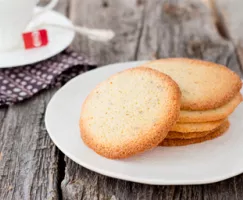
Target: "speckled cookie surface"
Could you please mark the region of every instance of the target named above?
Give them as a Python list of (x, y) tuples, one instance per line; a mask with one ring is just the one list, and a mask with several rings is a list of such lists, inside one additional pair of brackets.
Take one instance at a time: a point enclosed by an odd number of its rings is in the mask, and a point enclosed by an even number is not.
[(200, 132), (209, 131), (214, 129), (220, 126), (225, 120), (225, 119), (221, 120), (211, 122), (195, 123), (176, 123), (171, 129), (171, 131), (180, 132)]
[(226, 67), (222, 65), (217, 64), (205, 61), (189, 59), (185, 58), (167, 58), (169, 59), (164, 59), (152, 61), (143, 65), (143, 66), (152, 68), (164, 73), (168, 75), (177, 82), (182, 92), (181, 107), (182, 110), (197, 110), (195, 111), (214, 109), (222, 106), (227, 103), (239, 92), (242, 85), (242, 81), (238, 75)]
[(225, 118), (232, 113), (235, 109), (242, 101), (242, 96), (239, 92), (230, 102), (218, 108), (209, 110), (201, 111), (195, 111), (181, 110), (180, 112), (179, 123), (198, 122), (207, 122), (220, 120)]
[(89, 95), (86, 99), (82, 107), (81, 115), (79, 124), (81, 136), (85, 144), (99, 154), (105, 157), (114, 159), (125, 158), (152, 148), (158, 145), (166, 136), (171, 128), (175, 123), (179, 116), (180, 106), (180, 91), (178, 85), (168, 76), (157, 71), (148, 68), (138, 67), (121, 72), (111, 77), (97, 86)]
[(211, 140), (220, 136), (227, 131), (230, 125), (229, 121), (225, 121), (217, 130), (203, 137), (190, 139), (167, 139), (163, 140), (160, 146), (183, 146), (193, 144), (200, 143), (209, 140)]

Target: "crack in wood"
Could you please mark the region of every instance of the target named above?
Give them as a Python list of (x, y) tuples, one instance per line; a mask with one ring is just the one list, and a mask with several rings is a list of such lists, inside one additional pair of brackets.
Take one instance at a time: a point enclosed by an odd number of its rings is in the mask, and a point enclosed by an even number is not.
[(240, 199), (238, 198), (237, 187), (236, 182), (236, 178), (234, 176), (233, 180), (234, 188), (236, 200)]
[(230, 35), (229, 30), (225, 21), (225, 19), (223, 16), (222, 12), (220, 8), (218, 8), (217, 3), (214, 1), (216, 0), (209, 0), (209, 7), (211, 10), (213, 14), (215, 25), (217, 31), (220, 36), (224, 39), (231, 42), (234, 47), (235, 55), (236, 53), (238, 63), (239, 63), (241, 74), (243, 74), (243, 51), (233, 40)]
[(231, 40), (230, 36), (229, 31), (226, 24), (223, 16), (220, 10), (221, 9), (218, 9), (217, 5), (215, 1), (216, 0), (209, 0), (209, 8), (211, 9), (214, 19), (214, 23), (217, 30), (220, 36), (226, 40)]
[(188, 2), (190, 3), (185, 7), (181, 5), (177, 2), (175, 3), (168, 1), (163, 4), (162, 9), (163, 13), (167, 14), (170, 18), (175, 20), (175, 21), (179, 22), (183, 20), (183, 21), (187, 21), (191, 19), (200, 15), (200, 11), (199, 11), (197, 6), (192, 2)]
[(109, 7), (109, 4), (107, 0), (103, 0), (102, 3), (102, 7), (105, 8)]
[(227, 65), (225, 66), (229, 66), (231, 58), (233, 55), (231, 54), (228, 56), (227, 56), (225, 64)]
[(234, 44), (234, 42), (232, 42), (234, 46), (235, 52), (237, 59), (237, 60), (239, 64), (241, 73), (243, 74), (243, 62), (242, 64), (243, 58), (243, 49), (240, 47)]
[(146, 0), (137, 0), (136, 2), (137, 6), (143, 5), (145, 1)]
[(146, 2), (144, 2), (143, 5), (143, 7), (141, 19), (141, 26), (139, 30), (138, 37), (135, 49), (134, 59), (137, 60), (138, 58), (138, 56), (140, 45), (141, 40), (145, 24), (146, 12), (146, 8), (145, 10), (146, 6)]
[(65, 13), (68, 18), (70, 18), (70, 3), (67, 3), (65, 10)]
[(8, 111), (8, 109), (6, 108), (1, 108), (0, 120), (1, 122), (0, 126), (0, 130), (1, 130), (4, 123), (3, 123), (6, 118)]
[(66, 163), (64, 159), (65, 155), (59, 150), (57, 151), (59, 151), (58, 156), (58, 174), (57, 187), (59, 188), (57, 188), (59, 196), (59, 199), (63, 199), (62, 192), (61, 184), (64, 179), (65, 175), (65, 171)]

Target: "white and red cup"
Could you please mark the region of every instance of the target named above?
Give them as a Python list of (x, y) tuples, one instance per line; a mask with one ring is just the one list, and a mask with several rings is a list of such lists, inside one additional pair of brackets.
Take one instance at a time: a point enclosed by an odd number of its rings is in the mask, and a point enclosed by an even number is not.
[[(0, 52), (4, 52), (13, 50), (14, 49), (19, 46), (22, 41), (23, 36), (22, 35), (28, 25), (33, 18), (37, 15), (41, 14), (41, 13), (54, 8), (58, 1), (59, 0), (53, 0), (45, 7), (42, 8), (40, 13), (34, 13), (34, 10), (38, 1), (39, 0), (0, 0)], [(42, 36), (37, 32), (33, 32), (33, 37)], [(34, 45), (38, 45), (37, 43), (33, 44)]]

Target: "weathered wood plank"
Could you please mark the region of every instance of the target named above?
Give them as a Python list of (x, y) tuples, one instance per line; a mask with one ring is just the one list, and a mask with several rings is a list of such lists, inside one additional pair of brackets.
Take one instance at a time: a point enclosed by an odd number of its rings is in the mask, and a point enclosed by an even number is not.
[(2, 156), (0, 163), (0, 199), (57, 199), (58, 195), (57, 191), (58, 151), (49, 138), (44, 127), (44, 114), (45, 108), (53, 92), (45, 92), (31, 100), (14, 106), (10, 106), (8, 110), (1, 110), (4, 116), (1, 121), (0, 138), (0, 149)]
[(242, 42), (242, 36), (241, 34), (243, 30), (243, 22), (241, 9), (243, 5), (243, 2), (240, 0), (229, 1), (225, 0), (208, 0), (209, 2), (209, 7), (211, 4), (211, 8), (214, 9), (214, 12), (217, 13), (218, 21), (219, 21), (225, 25), (223, 25), (228, 33), (228, 39), (232, 39), (234, 42), (238, 43)]
[(209, 0), (211, 1), (211, 5), (215, 6), (214, 10), (218, 15), (218, 20), (222, 27), (223, 27), (224, 31), (228, 37), (229, 40), (233, 43), (236, 48), (236, 51), (238, 55), (242, 70), (243, 72), (243, 33), (243, 16), (242, 12), (243, 2), (242, 0), (226, 1), (228, 0)]
[(136, 0), (120, 0), (116, 1), (106, 0), (85, 0), (81, 1), (77, 0), (72, 0), (70, 6), (70, 17), (75, 24), (80, 25), (86, 26), (90, 28), (110, 28), (116, 32), (116, 36), (111, 42), (107, 43), (102, 43), (96, 42), (89, 40), (85, 37), (77, 35), (73, 43), (72, 47), (76, 50), (81, 51), (85, 53), (94, 58), (101, 65), (121, 61), (133, 60), (136, 53), (138, 39), (140, 36), (142, 22), (142, 18), (143, 10), (144, 6), (138, 4)]
[[(6, 200), (11, 199), (21, 200), (36, 199), (42, 200), (47, 199), (59, 199), (60, 195), (59, 190), (58, 163), (59, 165), (59, 151), (51, 141), (46, 131), (44, 124), (44, 113), (48, 102), (55, 91), (55, 90), (46, 91), (27, 101), (7, 108), (0, 108), (0, 150), (1, 154), (0, 159), (0, 199)], [(56, 9), (64, 13), (68, 4), (68, 0), (61, 0)]]
[[(235, 53), (235, 49), (231, 42), (223, 39), (218, 32), (215, 26), (212, 14), (209, 9), (201, 1), (193, 0), (167, 1), (163, 0), (131, 1), (103, 1), (87, 0), (83, 1), (73, 0), (71, 6), (71, 11), (70, 16), (75, 22), (81, 25), (86, 25), (103, 28), (105, 27), (112, 28), (119, 34), (114, 41), (107, 44), (101, 44), (90, 41), (82, 37), (77, 37), (73, 47), (77, 50), (85, 52), (96, 57), (100, 64), (105, 64), (118, 61), (141, 59), (153, 59), (155, 56), (160, 58), (165, 57), (187, 57), (204, 59), (224, 64), (235, 71), (240, 74), (239, 64)], [(65, 176), (62, 182), (62, 194), (64, 199), (172, 199), (183, 200), (206, 199), (239, 199), (243, 198), (243, 191), (239, 185), (242, 175), (234, 178), (214, 184), (193, 186), (153, 186), (134, 183), (109, 178), (90, 171), (76, 164), (66, 157), (65, 159), (66, 163)], [(92, 12), (92, 17), (88, 14)]]
[[(229, 67), (239, 74), (241, 74), (239, 63), (237, 63), (237, 58), (235, 54), (235, 49), (231, 42), (225, 40), (220, 36), (214, 23), (214, 19), (210, 10), (207, 6), (200, 1), (193, 0), (185, 1), (187, 0), (179, 1), (174, 0), (167, 3), (168, 1), (164, 3), (160, 0), (150, 1), (150, 6), (147, 7), (146, 18), (150, 18), (145, 23), (142, 36), (141, 43), (138, 55), (139, 55), (138, 59), (152, 59), (151, 54), (160, 58), (167, 57), (182, 57), (197, 58), (211, 61), (227, 65)], [(146, 52), (151, 52), (150, 54)]]

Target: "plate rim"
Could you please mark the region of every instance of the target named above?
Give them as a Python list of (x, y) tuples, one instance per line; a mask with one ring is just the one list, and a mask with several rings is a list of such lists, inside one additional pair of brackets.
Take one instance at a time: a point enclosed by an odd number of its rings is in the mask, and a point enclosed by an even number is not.
[(50, 108), (57, 97), (57, 94), (74, 81), (80, 77), (87, 73), (93, 73), (94, 71), (103, 70), (112, 66), (113, 65), (121, 64), (140, 63), (149, 61), (147, 60), (139, 60), (137, 61), (118, 62), (102, 66), (99, 67), (88, 71), (75, 77), (69, 81), (56, 91), (55, 93), (50, 100), (46, 108), (44, 119), (46, 129), (48, 133), (48, 134), (52, 141), (58, 148), (61, 152), (73, 161), (79, 165), (98, 174), (113, 178), (136, 183), (152, 185), (202, 185), (207, 184), (214, 183), (228, 179), (243, 173), (243, 167), (242, 165), (241, 170), (234, 171), (234, 172), (219, 176), (214, 176), (213, 178), (209, 179), (209, 178), (197, 180), (169, 180), (159, 179), (161, 180), (154, 179), (150, 179), (146, 178), (146, 179), (138, 177), (134, 177), (127, 175), (121, 173), (113, 172), (96, 167), (80, 160), (80, 159), (76, 158), (76, 156), (71, 154), (67, 151), (65, 147), (61, 147), (58, 143), (54, 142), (56, 141), (54, 136), (49, 133), (48, 120), (48, 113)]

